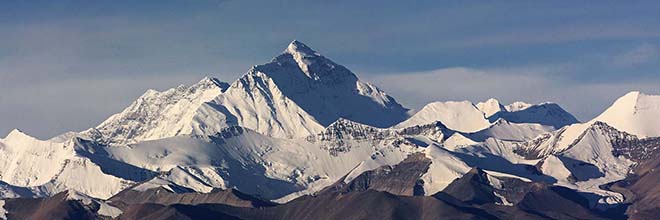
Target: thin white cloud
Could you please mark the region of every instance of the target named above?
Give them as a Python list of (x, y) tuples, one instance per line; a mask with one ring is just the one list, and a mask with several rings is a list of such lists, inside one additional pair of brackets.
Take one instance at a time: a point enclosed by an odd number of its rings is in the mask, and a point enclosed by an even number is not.
[[(550, 88), (553, 82), (546, 75), (559, 70), (551, 67), (526, 67), (478, 69), (458, 67), (421, 72), (381, 74), (367, 74), (367, 80), (371, 81), (390, 93), (409, 106), (416, 108), (432, 101), (451, 100), (464, 100), (479, 101), (494, 97), (498, 98), (505, 102), (511, 102), (520, 100), (533, 102), (545, 100), (545, 92), (535, 88)], [(525, 91), (525, 96), (521, 95), (521, 91)]]
[(450, 47), (466, 47), (489, 46), (516, 45), (537, 44), (555, 43), (605, 39), (635, 39), (654, 38), (660, 36), (660, 29), (653, 29), (648, 27), (633, 25), (625, 23), (614, 23), (606, 25), (586, 24), (574, 24), (570, 25), (562, 24), (558, 26), (548, 26), (529, 28), (521, 28), (516, 30), (495, 32), (485, 35), (464, 38), (459, 40), (445, 42)]
[(657, 48), (653, 45), (649, 44), (644, 44), (622, 54), (616, 55), (613, 59), (613, 64), (621, 66), (630, 66), (643, 64), (647, 63), (651, 61), (655, 58), (657, 58), (658, 54)]

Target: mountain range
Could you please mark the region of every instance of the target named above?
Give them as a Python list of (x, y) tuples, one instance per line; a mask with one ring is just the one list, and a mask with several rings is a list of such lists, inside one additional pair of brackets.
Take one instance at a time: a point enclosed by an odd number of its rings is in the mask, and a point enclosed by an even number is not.
[(190, 87), (182, 85), (165, 91), (148, 90), (126, 108), (95, 127), (79, 132), (70, 132), (45, 140), (36, 139), (16, 129), (0, 140), (0, 218), (8, 219), (439, 219), (652, 219), (660, 213), (657, 167), (660, 149), (660, 96), (631, 92), (621, 97), (599, 116), (586, 122), (580, 122), (556, 103), (529, 104), (522, 102), (503, 104), (494, 98), (478, 103), (463, 101), (432, 102), (417, 110), (408, 109), (376, 86), (360, 80), (354, 73), (298, 41), (294, 41), (268, 63), (254, 66), (232, 84), (208, 76)]

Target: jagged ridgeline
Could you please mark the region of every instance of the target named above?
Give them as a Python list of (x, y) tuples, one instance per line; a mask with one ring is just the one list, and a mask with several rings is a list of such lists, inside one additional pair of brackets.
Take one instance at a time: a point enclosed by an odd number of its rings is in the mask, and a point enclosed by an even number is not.
[(232, 84), (209, 76), (190, 86), (181, 86), (164, 91), (149, 90), (121, 112), (111, 116), (99, 125), (81, 132), (69, 132), (47, 140), (38, 140), (16, 129), (0, 140), (0, 193), (3, 210), (0, 217), (11, 219), (375, 219), (650, 219), (658, 215), (658, 154), (660, 147), (660, 97), (634, 92), (625, 95), (599, 116), (582, 123), (555, 103), (530, 104), (522, 102), (503, 104), (494, 98), (477, 104), (467, 101), (432, 102), (417, 110), (409, 110), (376, 86), (360, 80), (356, 74), (298, 41), (294, 41), (268, 63), (254, 66)]

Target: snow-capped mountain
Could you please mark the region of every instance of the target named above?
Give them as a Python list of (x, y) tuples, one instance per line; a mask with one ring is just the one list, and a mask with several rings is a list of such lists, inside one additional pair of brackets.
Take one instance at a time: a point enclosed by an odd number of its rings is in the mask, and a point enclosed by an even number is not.
[[(0, 142), (0, 197), (45, 197), (67, 191), (105, 200), (119, 193), (163, 200), (173, 199), (181, 201), (188, 197), (176, 194), (191, 193), (190, 198), (209, 198), (194, 193), (219, 195), (218, 199), (251, 205), (252, 198), (284, 203), (305, 195), (329, 192), (328, 187), (347, 193), (354, 189), (373, 189), (410, 195), (436, 195), (457, 179), (472, 170), (470, 175), (487, 178), (464, 178), (466, 182), (476, 181), (498, 205), (509, 205), (524, 198), (510, 200), (493, 192), (505, 192), (498, 179), (542, 184), (544, 189), (553, 184), (587, 194), (591, 207), (605, 207), (625, 201), (623, 195), (600, 186), (627, 178), (636, 164), (648, 159), (643, 152), (656, 152), (659, 135), (660, 98), (633, 92), (619, 99), (601, 115), (587, 123), (581, 123), (555, 103), (528, 104), (521, 102), (505, 105), (494, 99), (475, 104), (468, 101), (433, 102), (412, 114), (377, 87), (359, 80), (354, 73), (314, 51), (299, 41), (294, 41), (269, 63), (255, 66), (231, 84), (210, 77), (190, 86), (181, 86), (161, 92), (149, 90), (123, 111), (112, 116), (98, 126), (79, 133), (67, 133), (48, 140), (38, 140), (16, 129)], [(456, 185), (447, 192), (473, 191)], [(399, 169), (410, 166), (417, 167), (413, 173), (405, 173)], [(398, 186), (382, 185), (398, 181), (405, 184)], [(161, 197), (148, 195), (162, 191)], [(241, 193), (249, 195), (251, 199), (244, 200)]]
[(282, 54), (276, 57), (269, 63), (255, 66), (230, 86), (226, 93), (214, 100), (212, 104), (216, 106), (221, 106), (235, 120), (236, 124), (273, 137), (303, 137), (317, 133), (340, 118), (344, 118), (357, 122), (378, 127), (388, 127), (405, 119), (407, 110), (385, 93), (373, 85), (360, 81), (351, 71), (321, 55), (299, 41), (293, 41)]
[(439, 120), (450, 129), (462, 132), (475, 132), (487, 128), (490, 124), (481, 111), (469, 101), (463, 101), (459, 102), (453, 101), (447, 102), (435, 102), (428, 104), (414, 114), (408, 119), (396, 125), (395, 128), (404, 128), (419, 125), (429, 124)]
[(607, 192), (606, 190), (601, 190), (599, 186), (619, 180), (624, 179), (630, 171), (634, 162), (624, 156), (614, 155), (614, 151), (623, 143), (638, 140), (635, 136), (617, 130), (602, 122), (597, 122), (592, 125), (568, 148), (543, 159), (539, 163), (540, 171), (557, 179), (558, 184), (578, 188), (583, 190), (605, 195), (610, 195), (602, 202), (609, 203), (623, 202), (623, 197), (616, 193)]
[[(656, 120), (659, 112), (654, 112), (654, 97), (635, 92), (631, 92), (620, 98), (602, 114), (589, 122), (567, 126), (553, 132), (547, 133), (527, 142), (514, 144), (515, 152), (529, 160), (539, 159), (537, 166), (541, 172), (555, 178), (557, 184), (593, 193), (605, 197), (599, 199), (598, 204), (622, 203), (625, 198), (620, 194), (605, 190), (601, 186), (621, 180), (631, 175), (634, 166), (650, 159), (641, 155), (651, 155), (659, 149), (657, 134), (654, 135), (654, 128), (651, 124)], [(617, 127), (609, 123), (619, 125)]]
[(652, 106), (660, 105), (659, 96), (646, 95), (639, 92), (631, 92), (615, 100), (617, 101), (600, 115), (593, 119), (587, 122), (574, 124), (564, 127), (554, 132), (545, 134), (527, 143), (532, 148), (527, 148), (535, 153), (527, 155), (531, 157), (542, 157), (542, 156), (563, 151), (569, 148), (581, 139), (585, 132), (598, 123), (604, 123), (614, 128), (619, 131), (634, 135), (639, 138), (652, 137), (658, 137), (660, 134), (656, 134), (656, 127), (660, 110)]
[(656, 95), (649, 95), (636, 91), (625, 95), (616, 100), (611, 107), (610, 107), (600, 115), (593, 120), (596, 121), (602, 121), (620, 130), (642, 137), (655, 137), (660, 136), (660, 116), (660, 96)]
[(321, 55), (299, 41), (293, 41), (282, 54), (276, 57), (269, 63), (252, 67), (247, 73), (230, 85), (213, 78), (206, 78), (191, 87), (180, 86), (163, 92), (149, 90), (121, 113), (114, 115), (95, 128), (84, 133), (89, 137), (105, 139), (110, 143), (124, 144), (183, 135), (211, 135), (223, 128), (236, 125), (248, 128), (269, 136), (286, 138), (303, 137), (320, 132), (326, 126), (340, 118), (344, 118), (378, 127), (387, 127), (405, 119), (408, 111), (380, 89), (368, 83), (360, 81), (351, 71)]
[(537, 136), (545, 133), (550, 132), (555, 130), (553, 126), (549, 126), (535, 123), (513, 123), (501, 118), (495, 122), (488, 127), (477, 132), (465, 134), (470, 138), (475, 141), (483, 141), (489, 138), (493, 138), (502, 140), (515, 141), (523, 141), (530, 140), (537, 137)]
[(527, 105), (527, 107), (521, 108), (519, 107), (521, 106), (505, 108), (508, 110), (498, 112), (488, 118), (492, 122), (496, 121), (499, 119), (504, 119), (513, 123), (532, 123), (547, 126), (551, 126), (558, 129), (571, 124), (579, 123), (579, 121), (572, 115), (555, 103), (547, 102), (535, 105)]
[(152, 140), (187, 134), (208, 134), (207, 124), (222, 124), (223, 120), (212, 121), (208, 118), (198, 118), (198, 112), (204, 110), (203, 104), (212, 100), (228, 88), (228, 84), (213, 78), (204, 78), (200, 82), (188, 87), (182, 85), (163, 92), (149, 90), (123, 111), (112, 116), (96, 127), (84, 132), (84, 135), (94, 138), (100, 138), (107, 142), (120, 144), (133, 143), (141, 141)]
[(403, 128), (411, 126), (431, 123), (435, 121), (440, 121), (452, 130), (469, 133), (483, 130), (495, 124), (498, 120), (503, 119), (511, 123), (528, 124), (536, 124), (544, 126), (551, 126), (555, 129), (579, 122), (576, 118), (556, 104), (552, 103), (542, 103), (537, 105), (533, 105), (521, 102), (517, 102), (511, 105), (503, 106), (497, 99), (490, 99), (485, 102), (474, 104), (468, 101), (463, 101), (435, 102), (428, 104), (418, 111), (408, 119), (394, 126), (396, 128)]
[[(80, 152), (76, 138), (62, 143), (38, 140), (25, 134), (18, 130), (14, 130), (5, 138), (0, 140), (0, 156), (5, 159), (0, 160), (0, 179), (3, 183), (0, 197), (20, 197), (47, 196), (67, 190), (74, 190), (98, 198), (107, 198), (136, 182), (123, 178), (110, 170), (116, 168), (108, 164), (99, 163), (95, 158)], [(122, 169), (128, 176), (132, 170)]]
[(488, 118), (492, 116), (497, 113), (504, 111), (508, 111), (506, 107), (501, 104), (498, 99), (491, 98), (484, 102), (479, 102), (474, 106), (482, 112), (483, 112), (485, 117)]

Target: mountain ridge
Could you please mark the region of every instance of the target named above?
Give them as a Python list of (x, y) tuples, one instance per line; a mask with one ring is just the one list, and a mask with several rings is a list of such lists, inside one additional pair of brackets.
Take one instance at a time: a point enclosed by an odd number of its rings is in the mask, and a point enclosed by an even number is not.
[[(268, 202), (287, 203), (286, 207), (296, 207), (296, 201), (321, 201), (341, 200), (353, 204), (361, 198), (386, 198), (393, 208), (401, 204), (428, 204), (443, 208), (447, 203), (467, 207), (467, 211), (499, 210), (510, 202), (498, 187), (502, 178), (530, 187), (540, 186), (525, 202), (526, 207), (506, 208), (517, 212), (524, 208), (539, 209), (536, 198), (560, 199), (566, 191), (584, 196), (579, 203), (589, 209), (609, 209), (626, 202), (625, 196), (602, 186), (628, 178), (638, 162), (652, 159), (639, 152), (656, 152), (654, 119), (660, 115), (660, 98), (635, 92), (623, 96), (598, 118), (582, 123), (555, 103), (530, 104), (521, 102), (504, 105), (494, 98), (475, 104), (468, 101), (433, 102), (413, 114), (382, 90), (358, 79), (357, 75), (298, 41), (292, 41), (283, 52), (265, 64), (254, 66), (231, 85), (209, 76), (190, 86), (181, 86), (160, 92), (149, 89), (128, 107), (94, 128), (78, 133), (69, 133), (47, 140), (38, 140), (16, 129), (0, 140), (0, 187), (0, 197), (58, 197), (67, 190), (103, 200), (127, 191), (142, 199), (126, 206), (130, 210), (155, 209), (178, 213), (186, 208), (202, 207), (192, 201), (246, 204), (233, 190)], [(451, 198), (427, 198), (445, 190), (473, 194)], [(471, 196), (487, 202), (476, 207), (464, 204)], [(477, 189), (450, 185), (460, 178)], [(545, 210), (558, 216), (567, 217), (561, 210)], [(407, 198), (397, 194), (427, 196), (423, 198)], [(144, 205), (154, 201), (164, 202), (156, 206)], [(412, 167), (410, 172), (401, 171), (402, 167)], [(457, 203), (456, 198), (469, 198)], [(323, 194), (319, 200), (312, 197)], [(514, 196), (516, 201), (525, 200)]]

